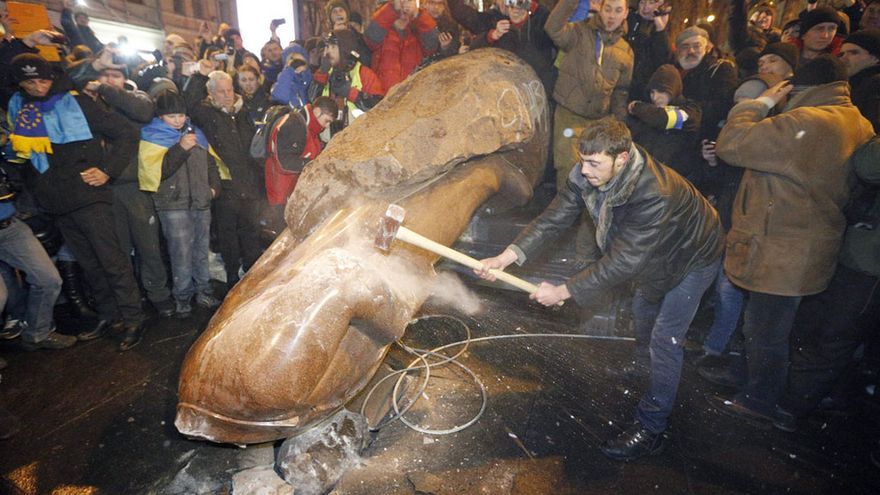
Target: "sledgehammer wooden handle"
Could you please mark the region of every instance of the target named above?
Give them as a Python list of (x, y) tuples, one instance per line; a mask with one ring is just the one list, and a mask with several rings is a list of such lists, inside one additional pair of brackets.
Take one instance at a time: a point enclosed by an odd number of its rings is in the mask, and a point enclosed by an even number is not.
[[(483, 266), (480, 261), (429, 239), (406, 228), (407, 227), (400, 226), (394, 238), (416, 246), (444, 257), (476, 270), (482, 270)], [(494, 275), (497, 279), (501, 280), (527, 293), (532, 294), (538, 290), (538, 286), (503, 271), (495, 269), (490, 269), (490, 273)], [(565, 301), (560, 301), (558, 305), (562, 305)]]

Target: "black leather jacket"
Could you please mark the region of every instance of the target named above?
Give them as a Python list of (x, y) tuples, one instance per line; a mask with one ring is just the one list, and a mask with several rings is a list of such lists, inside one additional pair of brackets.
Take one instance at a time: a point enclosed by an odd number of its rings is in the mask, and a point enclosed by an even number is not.
[[(567, 187), (560, 191), (547, 209), (527, 226), (513, 242), (512, 248), (519, 256), (519, 264), (575, 222), (589, 201), (594, 205), (589, 210), (597, 227), (597, 238), (605, 234), (599, 246), (603, 254), (600, 259), (567, 280), (566, 285), (575, 301), (582, 305), (607, 290), (631, 280), (637, 282), (648, 300), (654, 302), (659, 301), (671, 289), (678, 285), (690, 271), (707, 266), (720, 258), (723, 248), (723, 233), (717, 212), (693, 186), (674, 171), (653, 160), (642, 148), (634, 146), (629, 162), (604, 192), (590, 185), (575, 167), (569, 177)], [(604, 204), (605, 215), (597, 216)]]

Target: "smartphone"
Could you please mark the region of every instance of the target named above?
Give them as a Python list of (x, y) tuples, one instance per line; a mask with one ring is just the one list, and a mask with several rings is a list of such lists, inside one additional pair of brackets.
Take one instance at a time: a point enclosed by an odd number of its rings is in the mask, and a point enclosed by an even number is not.
[(218, 53), (213, 55), (214, 60), (219, 61), (226, 61), (229, 57), (229, 55), (225, 53)]

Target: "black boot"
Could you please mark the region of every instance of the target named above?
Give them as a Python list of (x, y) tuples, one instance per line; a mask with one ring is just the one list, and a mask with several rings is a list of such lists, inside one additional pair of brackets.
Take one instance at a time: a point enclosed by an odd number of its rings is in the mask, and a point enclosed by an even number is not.
[(144, 323), (143, 322), (136, 324), (127, 324), (125, 327), (122, 341), (119, 345), (118, 349), (121, 353), (134, 347), (141, 342), (144, 329)]
[(71, 261), (58, 261), (56, 265), (62, 278), (62, 291), (66, 298), (70, 307), (76, 315), (82, 318), (98, 319), (98, 315), (88, 304), (82, 285), (80, 271), (78, 263)]
[(625, 431), (615, 438), (607, 441), (601, 450), (606, 456), (612, 459), (622, 461), (632, 461), (646, 456), (659, 454), (665, 449), (665, 435), (662, 433), (653, 433), (646, 429), (638, 421)]
[(77, 339), (81, 341), (90, 341), (102, 337), (109, 331), (118, 331), (123, 329), (123, 323), (120, 321), (113, 322), (109, 320), (99, 320), (95, 326), (90, 330), (82, 332), (77, 335)]

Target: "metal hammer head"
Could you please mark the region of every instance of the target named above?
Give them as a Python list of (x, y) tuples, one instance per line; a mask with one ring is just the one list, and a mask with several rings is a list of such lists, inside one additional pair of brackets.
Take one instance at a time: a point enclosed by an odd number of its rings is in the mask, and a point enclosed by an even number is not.
[(390, 251), (391, 245), (405, 216), (406, 210), (402, 207), (395, 204), (390, 204), (383, 216), (380, 218), (379, 227), (374, 242), (375, 247), (386, 252)]

